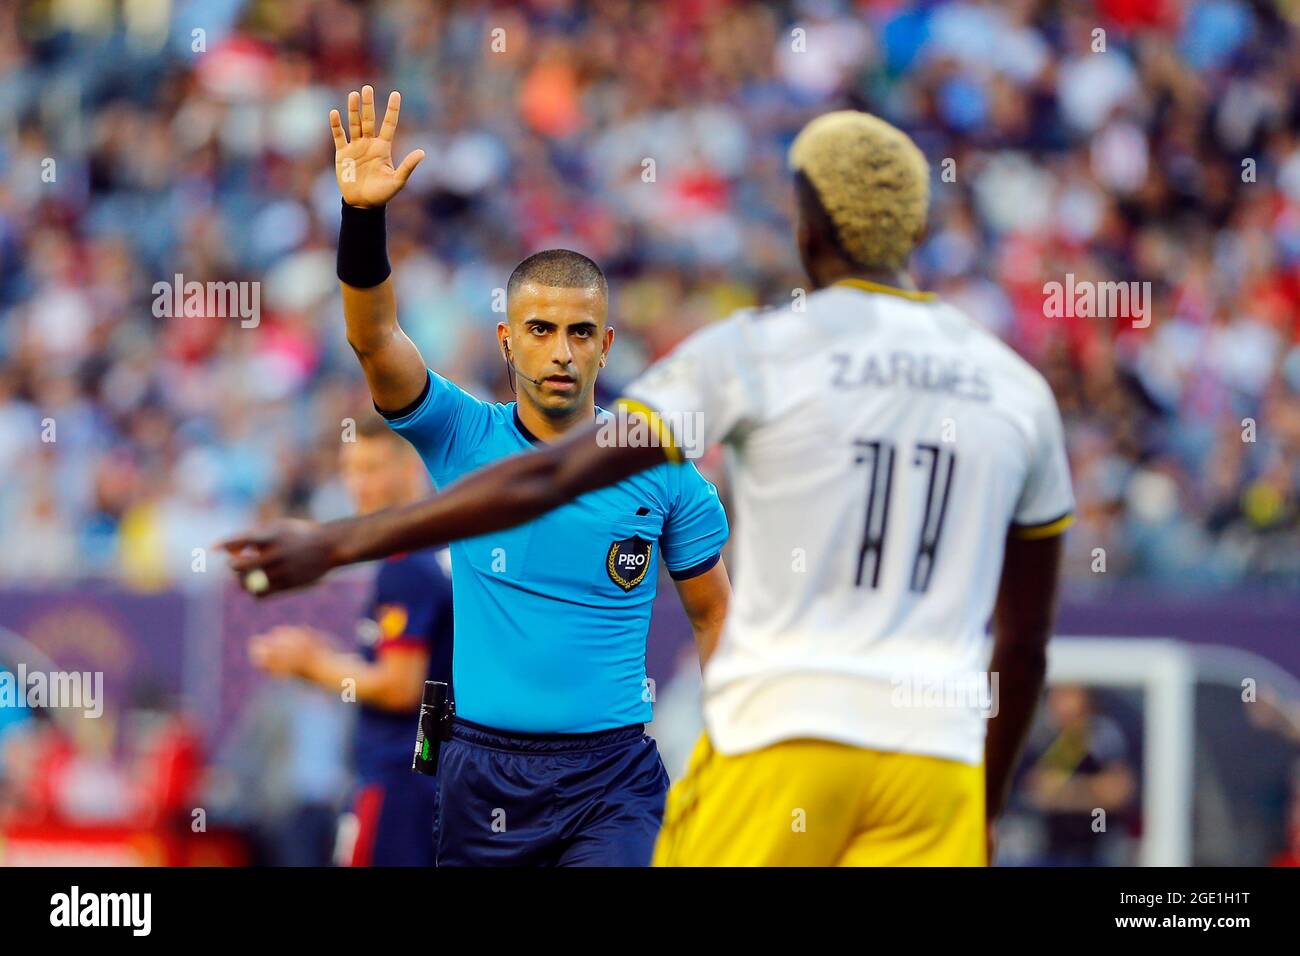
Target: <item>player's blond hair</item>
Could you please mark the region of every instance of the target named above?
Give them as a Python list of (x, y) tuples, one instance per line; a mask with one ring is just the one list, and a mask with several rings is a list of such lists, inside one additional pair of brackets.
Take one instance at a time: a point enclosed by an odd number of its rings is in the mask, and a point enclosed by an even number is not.
[(874, 115), (850, 110), (825, 113), (807, 124), (792, 144), (788, 157), (791, 170), (802, 172), (814, 188), (835, 229), (842, 249), (864, 268), (892, 269), (904, 268), (926, 221), (929, 195), (929, 166), (923, 154), (905, 133)]

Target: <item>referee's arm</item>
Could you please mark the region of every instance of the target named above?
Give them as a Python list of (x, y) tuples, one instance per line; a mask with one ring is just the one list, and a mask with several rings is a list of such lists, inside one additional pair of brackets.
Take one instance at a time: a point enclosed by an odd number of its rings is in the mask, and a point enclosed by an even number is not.
[(684, 579), (674, 578), (675, 587), (692, 628), (702, 669), (707, 662), (717, 645), (726, 616), (731, 594), (730, 581), (724, 564), (720, 559), (703, 573)]
[(425, 152), (415, 149), (395, 169), (391, 149), (400, 110), (400, 93), (391, 93), (382, 125), (376, 131), (374, 90), (368, 85), (348, 96), (349, 135), (345, 135), (337, 109), (330, 112), (330, 125), (336, 151), (336, 175), (343, 201), (337, 263), (348, 342), (360, 361), (376, 407), (389, 413), (409, 407), (420, 398), (427, 378), (426, 366), (416, 346), (399, 326), (394, 288), (386, 250), (385, 205), (400, 191)]

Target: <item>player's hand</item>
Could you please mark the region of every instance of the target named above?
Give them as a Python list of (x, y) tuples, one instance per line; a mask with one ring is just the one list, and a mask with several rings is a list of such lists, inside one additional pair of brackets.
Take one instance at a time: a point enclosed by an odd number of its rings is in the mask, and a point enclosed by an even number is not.
[(330, 649), (329, 642), (311, 628), (292, 626), (280, 626), (250, 639), (248, 651), (251, 662), (261, 670), (273, 676), (286, 677), (310, 677), (316, 660)]
[(1040, 809), (1049, 809), (1057, 806), (1064, 797), (1070, 784), (1071, 776), (1067, 773), (1055, 770), (1035, 770), (1027, 778), (1025, 784), (1025, 793)]
[(408, 154), (395, 169), (392, 159), (392, 143), (397, 126), (400, 107), (400, 94), (394, 90), (390, 95), (384, 119), (377, 132), (375, 126), (374, 89), (366, 84), (359, 95), (355, 90), (348, 95), (348, 133), (345, 137), (339, 110), (330, 110), (330, 125), (336, 150), (336, 176), (343, 200), (353, 207), (371, 207), (384, 205), (403, 187), (412, 172), (426, 154), (423, 149), (417, 149)]
[(229, 566), (239, 577), (243, 586), (258, 598), (314, 583), (336, 565), (334, 535), (330, 525), (295, 519), (282, 519), (261, 530), (241, 533), (216, 545), (230, 555)]

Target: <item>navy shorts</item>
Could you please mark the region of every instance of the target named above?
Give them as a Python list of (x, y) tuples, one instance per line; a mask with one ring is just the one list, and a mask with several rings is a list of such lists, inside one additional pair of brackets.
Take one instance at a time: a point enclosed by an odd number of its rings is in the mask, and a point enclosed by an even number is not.
[(443, 743), (439, 759), (440, 794), (438, 866), (649, 866), (664, 810), (668, 779), (654, 741), (639, 725), (587, 734), (521, 734), (500, 731), (456, 719), (451, 740)]
[(438, 785), (435, 778), (406, 771), (396, 773), (392, 777), (367, 779), (360, 782), (352, 805), (357, 824), (355, 838), (347, 864), (354, 866), (400, 866), (425, 867), (434, 865), (436, 845), (436, 822), (438, 802)]

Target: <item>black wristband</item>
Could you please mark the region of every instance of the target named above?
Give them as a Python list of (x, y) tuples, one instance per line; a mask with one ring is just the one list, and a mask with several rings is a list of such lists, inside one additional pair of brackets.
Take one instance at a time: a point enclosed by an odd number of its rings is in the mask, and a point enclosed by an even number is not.
[(338, 278), (344, 283), (355, 288), (369, 288), (379, 285), (392, 273), (386, 250), (385, 207), (354, 208), (343, 201), (336, 270)]

